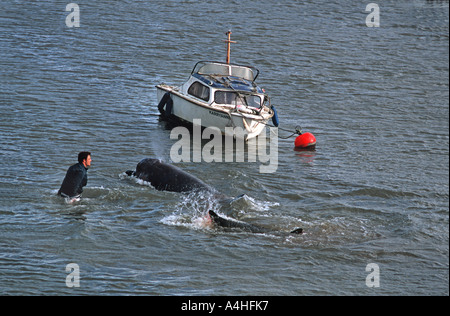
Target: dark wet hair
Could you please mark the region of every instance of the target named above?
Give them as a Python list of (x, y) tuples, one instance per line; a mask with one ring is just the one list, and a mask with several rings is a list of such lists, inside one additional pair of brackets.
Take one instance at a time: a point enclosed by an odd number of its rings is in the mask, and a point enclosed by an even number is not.
[(91, 153), (86, 151), (83, 151), (79, 153), (78, 156), (78, 162), (81, 163), (86, 159), (87, 159), (87, 157), (91, 155)]

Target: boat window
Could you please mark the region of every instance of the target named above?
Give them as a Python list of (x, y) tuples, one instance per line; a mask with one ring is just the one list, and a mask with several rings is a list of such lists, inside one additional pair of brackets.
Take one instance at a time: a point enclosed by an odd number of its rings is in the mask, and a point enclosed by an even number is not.
[(230, 75), (229, 67), (231, 66), (227, 65), (211, 64), (213, 63), (209, 64), (206, 64), (199, 68), (198, 73), (201, 74), (212, 74), (223, 75), (225, 76)]
[(232, 67), (232, 75), (238, 77), (246, 79), (252, 81), (254, 80), (254, 76), (252, 70), (248, 68), (240, 67)]
[(259, 71), (255, 68), (244, 66), (226, 64), (211, 62), (198, 62), (193, 71), (203, 75), (212, 75), (233, 76), (243, 78), (250, 81), (254, 81), (258, 75)]
[(195, 97), (196, 97), (205, 101), (209, 101), (210, 95), (209, 87), (205, 86), (198, 82), (194, 82), (189, 88), (187, 93)]
[(253, 108), (260, 109), (261, 107), (261, 98), (259, 96), (253, 95), (248, 95), (250, 96), (246, 96), (248, 106)]
[(218, 104), (230, 104), (235, 106), (240, 104), (254, 108), (259, 109), (261, 108), (261, 100), (260, 96), (256, 95), (251, 95), (239, 94), (235, 92), (223, 91), (215, 91), (215, 102)]

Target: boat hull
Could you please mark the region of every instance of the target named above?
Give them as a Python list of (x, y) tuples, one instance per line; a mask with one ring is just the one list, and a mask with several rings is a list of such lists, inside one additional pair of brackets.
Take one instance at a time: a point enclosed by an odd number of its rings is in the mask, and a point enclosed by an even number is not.
[(202, 127), (216, 127), (224, 134), (232, 129), (234, 138), (243, 138), (247, 140), (258, 136), (264, 129), (267, 123), (273, 116), (272, 112), (261, 115), (256, 115), (237, 112), (224, 108), (214, 107), (205, 102), (201, 102), (183, 95), (173, 87), (165, 85), (156, 85), (158, 102), (159, 103), (167, 92), (169, 92), (173, 103), (171, 114), (181, 120), (194, 124), (194, 120), (200, 120)]

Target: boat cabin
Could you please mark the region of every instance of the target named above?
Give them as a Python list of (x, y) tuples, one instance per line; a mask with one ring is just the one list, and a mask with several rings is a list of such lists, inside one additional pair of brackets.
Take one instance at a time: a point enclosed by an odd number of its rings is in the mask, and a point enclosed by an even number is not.
[(239, 111), (251, 114), (257, 114), (262, 110), (264, 106), (270, 107), (268, 97), (262, 89), (256, 85), (255, 80), (259, 73), (258, 69), (253, 67), (203, 61), (197, 63), (194, 68), (189, 79), (181, 88), (182, 93), (194, 98), (199, 102), (206, 103), (210, 106), (215, 106), (230, 109), (236, 108)]

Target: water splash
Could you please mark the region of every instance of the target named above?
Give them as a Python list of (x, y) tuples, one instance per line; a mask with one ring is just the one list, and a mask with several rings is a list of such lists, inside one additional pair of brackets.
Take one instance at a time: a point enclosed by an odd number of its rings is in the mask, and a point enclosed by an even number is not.
[(163, 218), (161, 222), (168, 225), (188, 227), (194, 229), (212, 229), (211, 222), (207, 213), (209, 209), (220, 209), (221, 204), (215, 195), (209, 192), (199, 191), (201, 192), (193, 192), (187, 195), (183, 195), (179, 202), (175, 205), (173, 213)]

